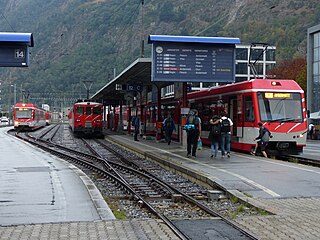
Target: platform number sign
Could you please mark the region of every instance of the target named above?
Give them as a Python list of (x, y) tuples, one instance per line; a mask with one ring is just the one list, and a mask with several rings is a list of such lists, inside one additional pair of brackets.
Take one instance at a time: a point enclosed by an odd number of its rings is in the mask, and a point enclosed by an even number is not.
[(19, 59), (24, 58), (25, 58), (25, 53), (24, 49), (15, 49), (15, 58), (21, 58)]
[(26, 46), (16, 46), (12, 45), (6, 46), (1, 46), (0, 44), (0, 67), (27, 67), (29, 62), (29, 54), (28, 47)]

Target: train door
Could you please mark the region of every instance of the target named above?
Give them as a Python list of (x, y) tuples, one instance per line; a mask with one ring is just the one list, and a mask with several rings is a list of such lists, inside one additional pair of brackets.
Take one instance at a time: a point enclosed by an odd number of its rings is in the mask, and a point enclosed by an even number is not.
[(237, 129), (238, 123), (237, 115), (238, 105), (237, 98), (235, 97), (233, 97), (229, 99), (229, 109), (228, 107), (229, 113), (229, 117), (233, 122), (232, 131), (232, 135), (238, 137), (238, 133)]

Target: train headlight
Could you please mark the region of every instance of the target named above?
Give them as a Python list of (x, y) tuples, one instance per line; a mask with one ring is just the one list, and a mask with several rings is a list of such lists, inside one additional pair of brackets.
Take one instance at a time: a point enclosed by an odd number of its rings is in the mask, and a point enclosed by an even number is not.
[(80, 122), (80, 120), (78, 119), (76, 119), (75, 122)]

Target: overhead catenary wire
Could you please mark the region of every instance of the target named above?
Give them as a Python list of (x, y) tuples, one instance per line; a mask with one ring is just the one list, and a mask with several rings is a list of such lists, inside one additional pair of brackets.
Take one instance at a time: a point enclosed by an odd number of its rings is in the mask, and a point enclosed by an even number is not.
[(1, 15), (5, 20), (10, 27), (13, 32), (16, 32), (5, 16), (1, 11), (0, 13)]

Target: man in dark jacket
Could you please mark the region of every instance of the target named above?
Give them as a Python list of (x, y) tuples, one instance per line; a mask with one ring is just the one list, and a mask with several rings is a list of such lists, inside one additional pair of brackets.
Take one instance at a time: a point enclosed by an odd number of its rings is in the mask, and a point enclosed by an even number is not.
[(163, 124), (163, 128), (165, 131), (165, 137), (168, 144), (169, 146), (171, 142), (171, 138), (172, 136), (173, 130), (176, 130), (175, 124), (173, 118), (172, 119), (170, 112), (167, 117), (164, 121)]
[(196, 157), (196, 153), (198, 141), (200, 139), (201, 135), (201, 120), (198, 116), (198, 111), (196, 110), (191, 110), (187, 118), (186, 126), (187, 125), (191, 126), (187, 131), (187, 157), (191, 157), (190, 156), (192, 152), (192, 157), (194, 158)]
[(268, 157), (266, 153), (266, 148), (268, 144), (269, 140), (271, 136), (271, 134), (269, 130), (265, 127), (263, 125), (261, 122), (258, 122), (259, 130), (259, 136), (255, 138), (255, 140), (259, 140), (256, 144), (254, 151), (250, 154), (255, 155), (256, 153), (256, 149), (257, 151), (258, 145), (261, 149), (261, 151), (262, 153), (265, 158), (269, 158)]

